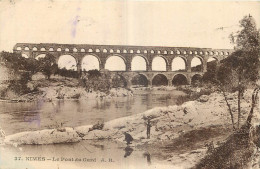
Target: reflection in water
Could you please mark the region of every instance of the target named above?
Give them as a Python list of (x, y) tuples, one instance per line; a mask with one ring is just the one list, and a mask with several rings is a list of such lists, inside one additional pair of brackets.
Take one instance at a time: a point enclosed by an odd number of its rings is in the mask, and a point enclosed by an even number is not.
[(151, 156), (149, 152), (145, 152), (144, 154), (143, 152), (143, 157), (146, 158), (147, 158), (147, 164), (150, 165), (151, 165)]
[(125, 153), (124, 158), (126, 158), (131, 155), (131, 154), (133, 151), (133, 149), (129, 146), (128, 146), (124, 149)]

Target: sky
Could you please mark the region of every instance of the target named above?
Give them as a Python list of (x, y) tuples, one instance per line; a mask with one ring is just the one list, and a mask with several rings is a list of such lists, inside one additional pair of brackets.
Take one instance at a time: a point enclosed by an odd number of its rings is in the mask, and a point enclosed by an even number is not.
[(115, 1), (103, 0), (94, 1), (82, 0), (17, 0), (1, 0), (0, 4), (0, 51), (12, 51), (13, 46), (17, 43), (59, 43), (82, 44), (120, 45), (155, 46), (188, 47), (215, 48), (228, 49), (234, 48), (228, 37), (231, 33), (239, 30), (239, 21), (246, 15), (252, 15), (255, 19), (259, 29), (260, 21), (260, 2), (254, 1), (249, 2), (241, 1), (159, 1), (139, 1), (127, 0), (123, 1), (119, 0)]

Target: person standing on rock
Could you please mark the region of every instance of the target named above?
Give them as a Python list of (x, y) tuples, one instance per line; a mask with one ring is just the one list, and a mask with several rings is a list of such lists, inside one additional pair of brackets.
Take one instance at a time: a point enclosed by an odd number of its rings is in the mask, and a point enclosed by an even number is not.
[(133, 137), (129, 134), (130, 133), (124, 132), (125, 138), (126, 143), (127, 141), (127, 145), (131, 144), (132, 140), (133, 142)]
[(149, 117), (146, 124), (147, 128), (147, 139), (150, 139), (150, 133), (151, 127), (152, 127), (150, 118)]

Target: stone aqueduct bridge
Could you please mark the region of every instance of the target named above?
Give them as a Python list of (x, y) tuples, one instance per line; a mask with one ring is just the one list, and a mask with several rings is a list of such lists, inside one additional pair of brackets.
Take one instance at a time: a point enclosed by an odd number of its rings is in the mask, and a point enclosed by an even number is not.
[[(131, 85), (131, 81), (134, 76), (141, 74), (145, 76), (148, 81), (148, 85), (152, 85), (152, 80), (156, 75), (161, 74), (165, 75), (168, 80), (168, 85), (172, 85), (172, 81), (175, 75), (180, 74), (184, 75), (186, 78), (188, 83), (190, 84), (193, 77), (197, 75), (203, 75), (207, 70), (207, 62), (210, 57), (215, 58), (218, 62), (223, 59), (227, 57), (233, 52), (229, 49), (220, 49), (200, 48), (178, 47), (170, 47), (148, 46), (130, 46), (108, 45), (99, 45), (77, 44), (64, 44), (42, 43), (38, 44), (26, 43), (18, 43), (13, 48), (14, 52), (25, 54), (29, 57), (35, 58), (39, 55), (49, 53), (53, 55), (58, 63), (59, 57), (63, 55), (70, 55), (74, 57), (76, 61), (77, 65), (77, 70), (81, 70), (82, 62), (83, 58), (87, 55), (91, 55), (96, 56), (99, 61), (99, 66), (100, 70), (103, 70), (107, 59), (112, 56), (118, 56), (122, 58), (126, 66), (126, 71), (112, 71), (112, 75), (118, 74), (124, 77), (126, 81), (128, 86)], [(132, 59), (136, 56), (140, 56), (144, 58), (146, 62), (146, 71), (131, 71), (131, 65)], [(152, 62), (154, 58), (158, 56), (164, 58), (166, 65), (166, 71), (152, 71)], [(186, 67), (185, 71), (172, 71), (172, 62), (175, 57), (180, 57), (184, 60)], [(191, 62), (194, 57), (200, 58), (202, 65), (202, 70), (198, 72), (191, 72)]]

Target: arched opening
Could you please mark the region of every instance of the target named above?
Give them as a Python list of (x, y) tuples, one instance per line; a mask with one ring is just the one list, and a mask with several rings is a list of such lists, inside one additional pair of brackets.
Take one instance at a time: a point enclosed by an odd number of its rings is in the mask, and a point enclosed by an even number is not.
[(152, 70), (155, 71), (166, 71), (166, 62), (164, 58), (159, 56), (158, 56), (154, 58), (152, 62)]
[(122, 87), (126, 87), (127, 86), (127, 82), (125, 78), (121, 75), (118, 75), (118, 74), (112, 77), (112, 86), (113, 88)]
[(167, 86), (168, 84), (168, 80), (166, 76), (162, 74), (157, 74), (152, 80), (152, 85), (155, 86)]
[(77, 70), (77, 62), (75, 58), (73, 56), (69, 55), (61, 55), (59, 58), (58, 63), (58, 67), (61, 69), (66, 68), (64, 69), (71, 70)]
[(202, 61), (199, 57), (194, 57), (191, 62), (191, 71), (194, 72), (200, 72), (204, 69), (201, 68), (203, 68)]
[(16, 50), (22, 50), (22, 48), (21, 47), (17, 47)]
[(183, 85), (188, 85), (188, 82), (186, 76), (182, 74), (178, 74), (174, 76), (172, 81), (172, 85), (176, 86)]
[(29, 51), (29, 47), (25, 47), (24, 50)]
[(83, 71), (95, 70), (95, 69), (99, 70), (99, 61), (97, 57), (92, 55), (88, 55), (84, 56), (84, 57), (82, 61), (82, 66), (81, 66)]
[(113, 55), (114, 56), (110, 56), (106, 61), (105, 65), (105, 69), (112, 71), (125, 71), (126, 69), (126, 65), (124, 60), (119, 56)]
[(177, 57), (173, 59), (172, 62), (172, 71), (186, 71), (186, 63), (184, 59), (180, 57)]
[(39, 58), (43, 58), (47, 55), (45, 54), (41, 54), (36, 57), (34, 58), (37, 60), (39, 60)]
[(30, 58), (29, 57), (28, 55), (23, 53), (22, 56), (22, 57), (26, 58)]
[(79, 51), (84, 52), (85, 52), (85, 49), (82, 49)]
[(143, 57), (139, 56), (134, 56), (133, 60), (132, 58), (131, 66), (131, 70), (134, 71), (145, 71), (147, 70), (146, 61)]
[(41, 48), (40, 51), (46, 51), (46, 49), (45, 48)]
[(137, 74), (139, 75), (134, 76), (131, 81), (132, 85), (138, 87), (136, 86), (140, 87), (139, 86), (143, 87), (147, 87), (148, 85), (148, 81), (147, 77), (141, 74)]
[(203, 77), (199, 74), (195, 74), (192, 78), (191, 81), (192, 86), (193, 85), (197, 85), (201, 82), (202, 78)]

